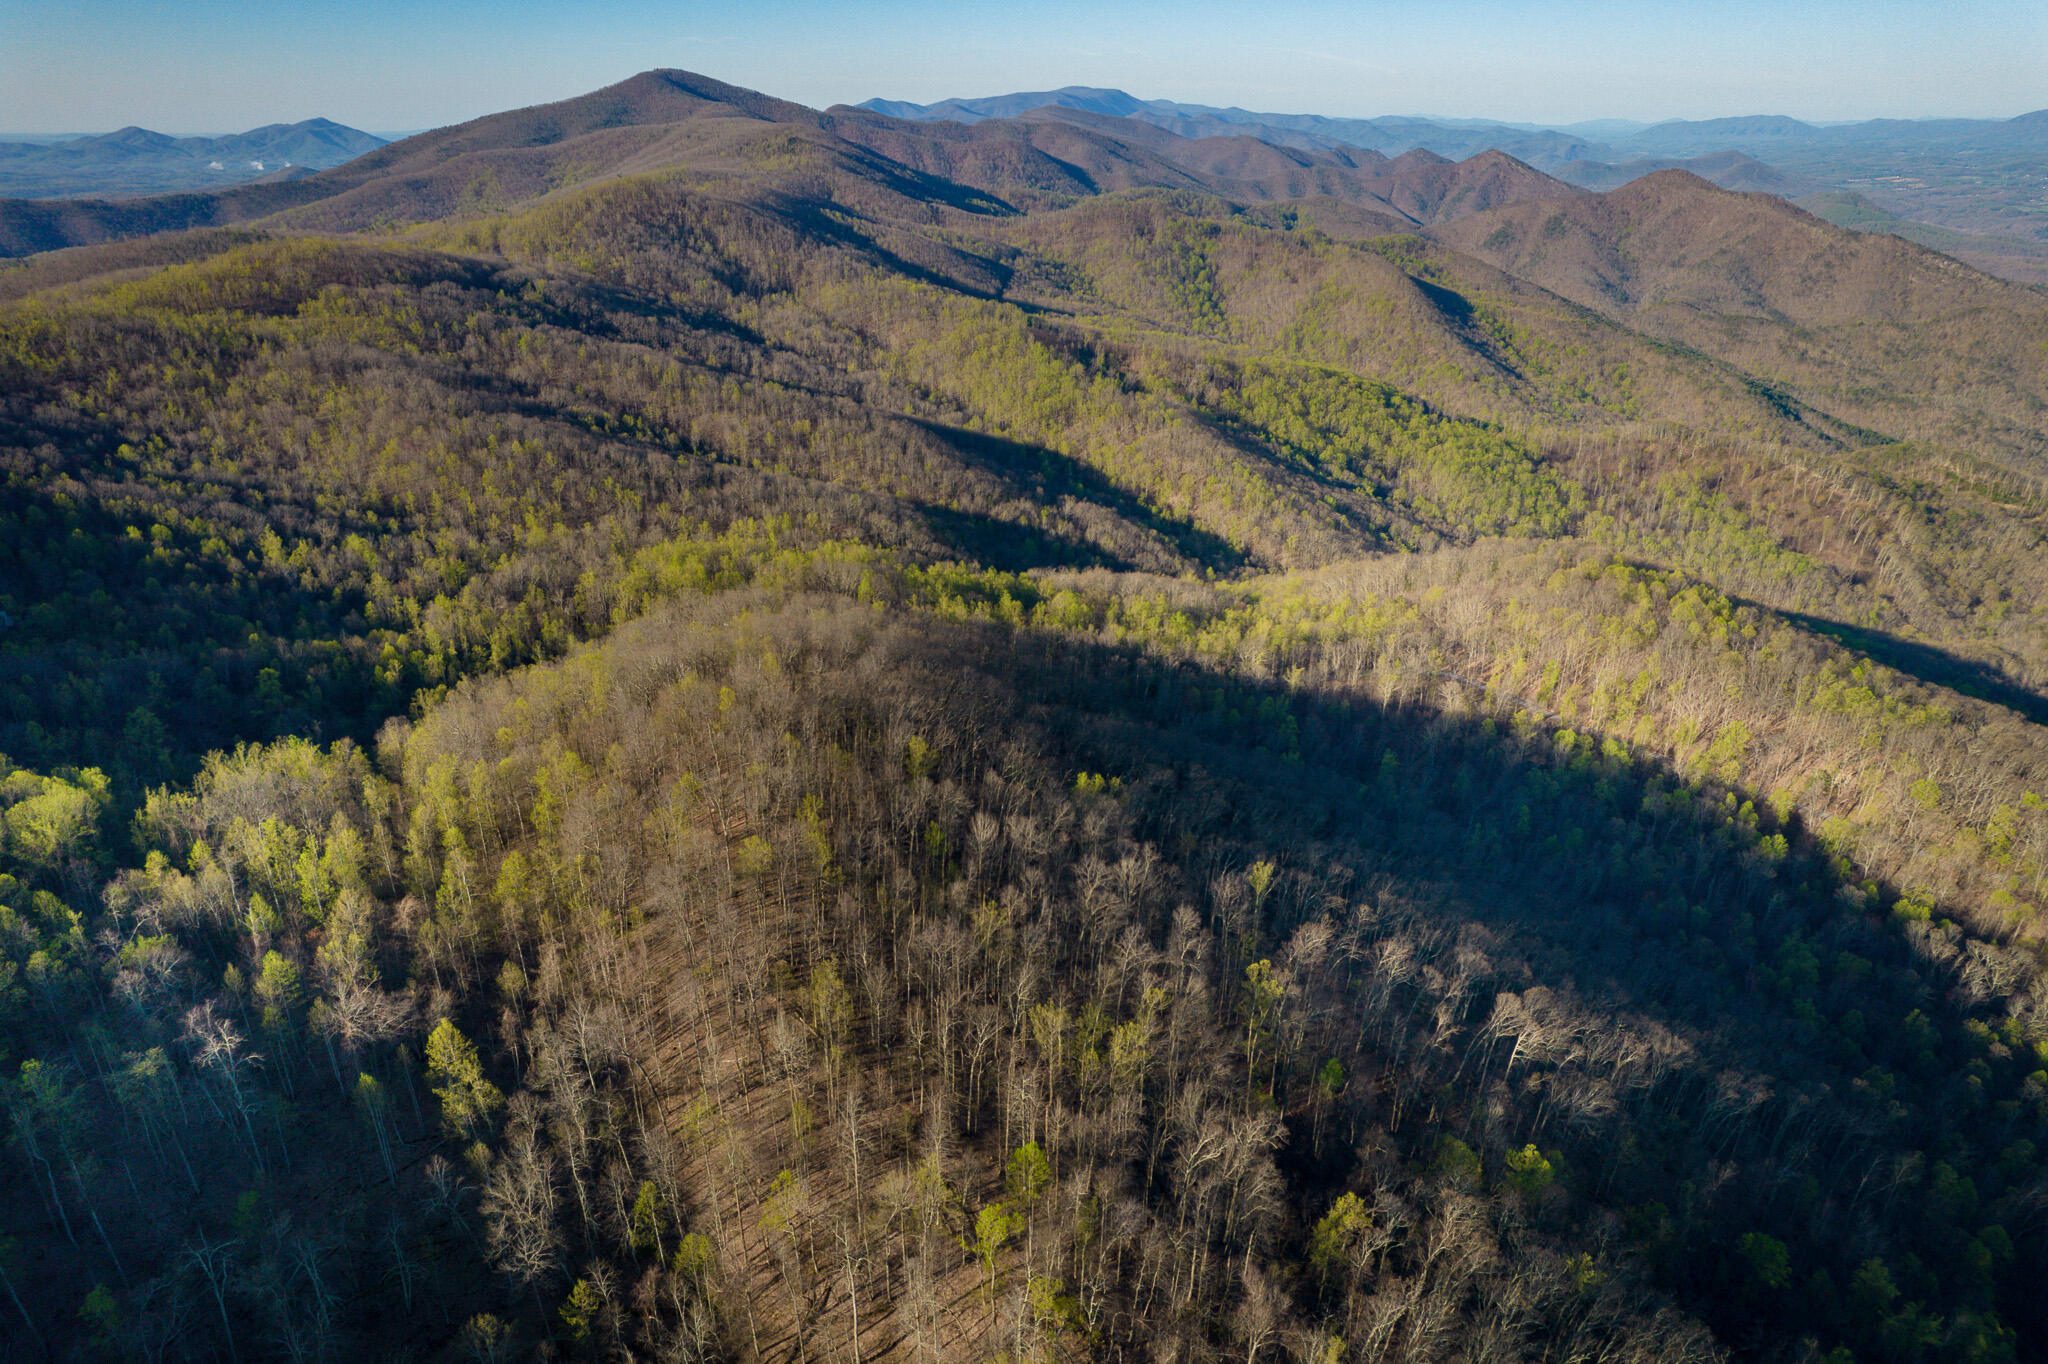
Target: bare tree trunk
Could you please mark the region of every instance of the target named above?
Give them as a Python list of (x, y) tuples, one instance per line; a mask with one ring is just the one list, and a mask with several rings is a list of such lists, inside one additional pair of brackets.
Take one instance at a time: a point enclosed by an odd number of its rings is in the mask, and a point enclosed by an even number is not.
[(0, 1285), (4, 1285), (10, 1298), (13, 1302), (29, 1331), (39, 1345), (47, 1352), (47, 1345), (36, 1323), (19, 1296), (11, 1277), (6, 1272), (4, 1265), (0, 1265)]

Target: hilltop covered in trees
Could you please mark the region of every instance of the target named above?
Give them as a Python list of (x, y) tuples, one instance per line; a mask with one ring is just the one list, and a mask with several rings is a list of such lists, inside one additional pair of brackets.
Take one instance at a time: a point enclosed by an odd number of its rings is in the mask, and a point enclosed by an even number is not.
[[(818, 114), (696, 78), (641, 82), (391, 147), (269, 220), (51, 254), (0, 274), (0, 1080), (13, 1177), (0, 1190), (0, 1331), (20, 1358), (1245, 1359), (2010, 1360), (2043, 1354), (2048, 1066), (2040, 906), (2048, 880), (2038, 294), (1680, 179), (1425, 224), (1416, 198), (1327, 165), (1253, 178), (1254, 159), (1063, 123), (924, 130), (873, 114)], [(1774, 267), (1713, 264), (1715, 233)], [(1654, 224), (1656, 271), (1616, 247)], [(1843, 316), (1836, 282), (1882, 280)]]

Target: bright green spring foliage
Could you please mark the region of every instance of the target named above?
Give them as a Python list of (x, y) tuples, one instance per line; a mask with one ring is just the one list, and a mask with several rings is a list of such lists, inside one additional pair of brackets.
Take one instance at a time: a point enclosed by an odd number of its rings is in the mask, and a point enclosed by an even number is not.
[(1499, 428), (1448, 419), (1386, 385), (1331, 369), (1260, 361), (1218, 381), (1213, 401), (1225, 415), (1310, 472), (1383, 500), (1420, 524), (1451, 535), (1558, 536), (1574, 528), (1583, 500), (1578, 488), (1545, 466), (1532, 450)]
[(505, 1102), (502, 1093), (484, 1074), (475, 1047), (448, 1018), (437, 1023), (427, 1039), (425, 1057), (435, 1093), (441, 1102), (444, 1124), (452, 1131), (479, 1134)]
[(1370, 1210), (1355, 1192), (1346, 1192), (1339, 1197), (1324, 1216), (1317, 1221), (1310, 1234), (1308, 1253), (1309, 1264), (1318, 1276), (1326, 1281), (1336, 1281), (1352, 1271), (1354, 1260), (1373, 1224)]

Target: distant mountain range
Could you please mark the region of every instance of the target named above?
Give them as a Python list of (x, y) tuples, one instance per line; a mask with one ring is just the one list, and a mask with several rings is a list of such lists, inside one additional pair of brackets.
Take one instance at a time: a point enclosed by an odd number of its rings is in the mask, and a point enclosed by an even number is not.
[(1640, 123), (1623, 120), (1598, 120), (1562, 125), (1403, 116), (1348, 118), (1266, 112), (1139, 98), (1117, 89), (1071, 86), (1055, 90), (946, 100), (927, 105), (873, 98), (856, 107), (908, 120), (967, 122), (1017, 118), (1030, 111), (1051, 108), (1112, 115), (1179, 130), (1178, 124), (1285, 132), (1317, 145), (1353, 145), (1392, 155), (1419, 147), (1452, 157), (1487, 149), (1510, 151), (1533, 164), (1583, 159), (1607, 161), (1739, 151), (1754, 155), (1782, 149), (1935, 147), (1960, 144), (2037, 152), (2048, 151), (2048, 109), (2006, 120), (1874, 120), (1845, 124), (1813, 124), (1776, 114)]
[(1458, 160), (1484, 150), (1500, 150), (1542, 168), (1603, 154), (1605, 147), (1571, 131), (1475, 120), (1437, 120), (1397, 116), (1362, 119), (1270, 113), (1138, 98), (1120, 90), (1068, 86), (1060, 90), (1018, 93), (977, 99), (952, 99), (929, 105), (872, 99), (857, 107), (907, 120), (968, 122), (1017, 118), (1032, 110), (1068, 110), (1148, 122), (1189, 138), (1248, 134), (1276, 144), (1319, 150), (1340, 146), (1361, 147), (1392, 156), (1418, 148)]
[(131, 125), (112, 133), (54, 141), (0, 141), (0, 196), (36, 199), (147, 194), (210, 189), (263, 178), (290, 177), (337, 166), (384, 144), (385, 139), (320, 117), (292, 124), (271, 124), (242, 133), (213, 137), (175, 137)]
[(509, 112), (391, 142), (321, 119), (222, 138), (173, 138), (138, 128), (51, 144), (0, 143), (0, 212), (0, 256), (173, 229), (250, 222), (286, 214), (291, 225), (332, 230), (511, 205), (571, 183), (704, 158), (706, 131), (734, 118), (798, 123), (823, 133), (847, 155), (880, 156), (946, 181), (986, 186), (1012, 203), (1136, 188), (1201, 190), (1244, 203), (1317, 200), (1361, 231), (1407, 231), (1517, 202), (1613, 189), (1659, 171), (1685, 170), (1727, 190), (1778, 195), (1835, 224), (1899, 235), (2020, 281), (2048, 284), (2048, 232), (2036, 202), (2048, 138), (2048, 111), (2009, 120), (1876, 121), (1825, 127), (1775, 115), (1641, 125), (1610, 119), (1561, 127), (1410, 117), (1343, 119), (1139, 99), (1122, 90), (1076, 87), (920, 105), (879, 99), (820, 112), (684, 73), (650, 73), (578, 100)]
[(1561, 126), (1399, 116), (1359, 119), (1275, 113), (1138, 98), (1120, 90), (1073, 86), (1055, 90), (947, 100), (925, 105), (874, 98), (857, 107), (901, 119), (967, 123), (1024, 117), (1079, 119), (1107, 117), (1150, 124), (1186, 137), (1250, 136), (1275, 145), (1322, 152), (1346, 146), (1393, 156), (1419, 149), (1457, 159), (1496, 150), (1579, 187), (1605, 191), (1659, 170), (1686, 169), (1724, 188), (1780, 194), (1843, 226), (1897, 232), (2016, 278), (2048, 283), (2048, 216), (2042, 213), (2041, 192), (2048, 155), (2048, 109), (2005, 120), (1877, 120), (1822, 126), (1783, 116), (1759, 115), (1642, 124), (1621, 120), (1598, 120)]
[(281, 227), (338, 231), (508, 208), (569, 185), (680, 165), (716, 177), (750, 173), (761, 156), (796, 156), (794, 148), (770, 154), (752, 145), (764, 123), (802, 129), (833, 163), (892, 192), (957, 198), (970, 185), (979, 205), (1003, 210), (1129, 189), (1188, 190), (1246, 203), (1314, 202), (1336, 211), (1361, 232), (1403, 231), (1523, 199), (1583, 192), (1498, 151), (1455, 162), (1423, 149), (1393, 157), (1340, 143), (1324, 148), (1276, 146), (1235, 128), (1228, 136), (1189, 139), (1153, 125), (1086, 111), (979, 122), (911, 121), (845, 106), (823, 113), (686, 72), (650, 72), (579, 99), (499, 114), (390, 143), (332, 169), (291, 179), (275, 177), (222, 190), (113, 202), (83, 199), (0, 202), (0, 257), (165, 231), (267, 220)]
[[(1772, 114), (1645, 124), (1612, 118), (1555, 126), (1485, 120), (1396, 116), (1345, 118), (1255, 111), (1137, 97), (1119, 89), (1072, 86), (926, 104), (878, 99), (809, 116), (853, 127), (856, 120), (883, 118), (855, 140), (879, 137), (891, 121), (969, 129), (984, 124), (1030, 127), (1050, 185), (1066, 177), (1057, 148), (1084, 131), (1142, 146), (1175, 169), (1138, 171), (1113, 157), (1085, 175), (1085, 193), (1127, 182), (1163, 187), (1222, 174), (1233, 197), (1282, 200), (1322, 194), (1389, 217), (1383, 225), (1441, 220), (1424, 196), (1403, 207), (1369, 184), (1391, 160), (1417, 153), (1462, 163), (1487, 151), (1512, 158), (1551, 186), (1607, 191), (1658, 171), (1683, 168), (1725, 189), (1777, 194), (1838, 225), (1902, 235), (2013, 279), (2048, 284), (2048, 216), (2040, 208), (2044, 165), (2048, 163), (2048, 109), (2007, 120), (1877, 120), (1826, 126)], [(423, 147), (450, 129), (392, 141), (320, 118), (220, 137), (173, 137), (137, 127), (66, 140), (0, 141), (0, 199), (71, 201), (159, 197), (121, 208), (66, 201), (0, 215), (7, 253), (178, 226), (244, 221), (332, 196), (343, 187), (329, 179), (303, 190), (273, 192), (386, 146)], [(1015, 138), (1015, 131), (994, 138), (938, 134), (937, 144), (974, 158)], [(1463, 184), (1443, 190), (1461, 213), (1498, 204), (1465, 201)], [(214, 200), (213, 193), (240, 187), (262, 191), (254, 199)]]

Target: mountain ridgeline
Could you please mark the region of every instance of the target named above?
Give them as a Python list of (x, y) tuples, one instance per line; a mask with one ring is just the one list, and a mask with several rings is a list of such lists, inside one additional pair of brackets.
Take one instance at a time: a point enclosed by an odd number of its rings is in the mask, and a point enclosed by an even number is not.
[(922, 105), (875, 99), (859, 107), (911, 120), (968, 122), (1025, 117), (1079, 120), (1105, 116), (1157, 126), (1187, 138), (1250, 135), (1273, 144), (1309, 150), (1361, 148), (1392, 156), (1419, 150), (1462, 160), (1486, 150), (1503, 152), (1581, 187), (1603, 191), (1662, 169), (1686, 169), (1725, 188), (1784, 195), (1837, 224), (1905, 236), (2025, 283), (2048, 283), (2048, 239), (2037, 204), (2040, 167), (2048, 149), (2048, 110), (2009, 119), (1873, 120), (1820, 126), (1777, 115), (1670, 121), (1650, 125), (1605, 119), (1560, 127), (1407, 117), (1345, 118), (1250, 111), (1136, 98), (1119, 90), (1070, 88)]
[(11, 1178), (0, 1186), (0, 1342), (18, 1359), (1306, 1360), (2013, 1361), (2048, 1358), (2048, 992), (2047, 294), (1669, 167), (1593, 193), (1495, 149), (1454, 161), (1110, 106), (815, 110), (666, 70), (582, 97), (407, 138), (294, 180), (137, 201), (0, 204), (0, 519), (0, 1093)]

